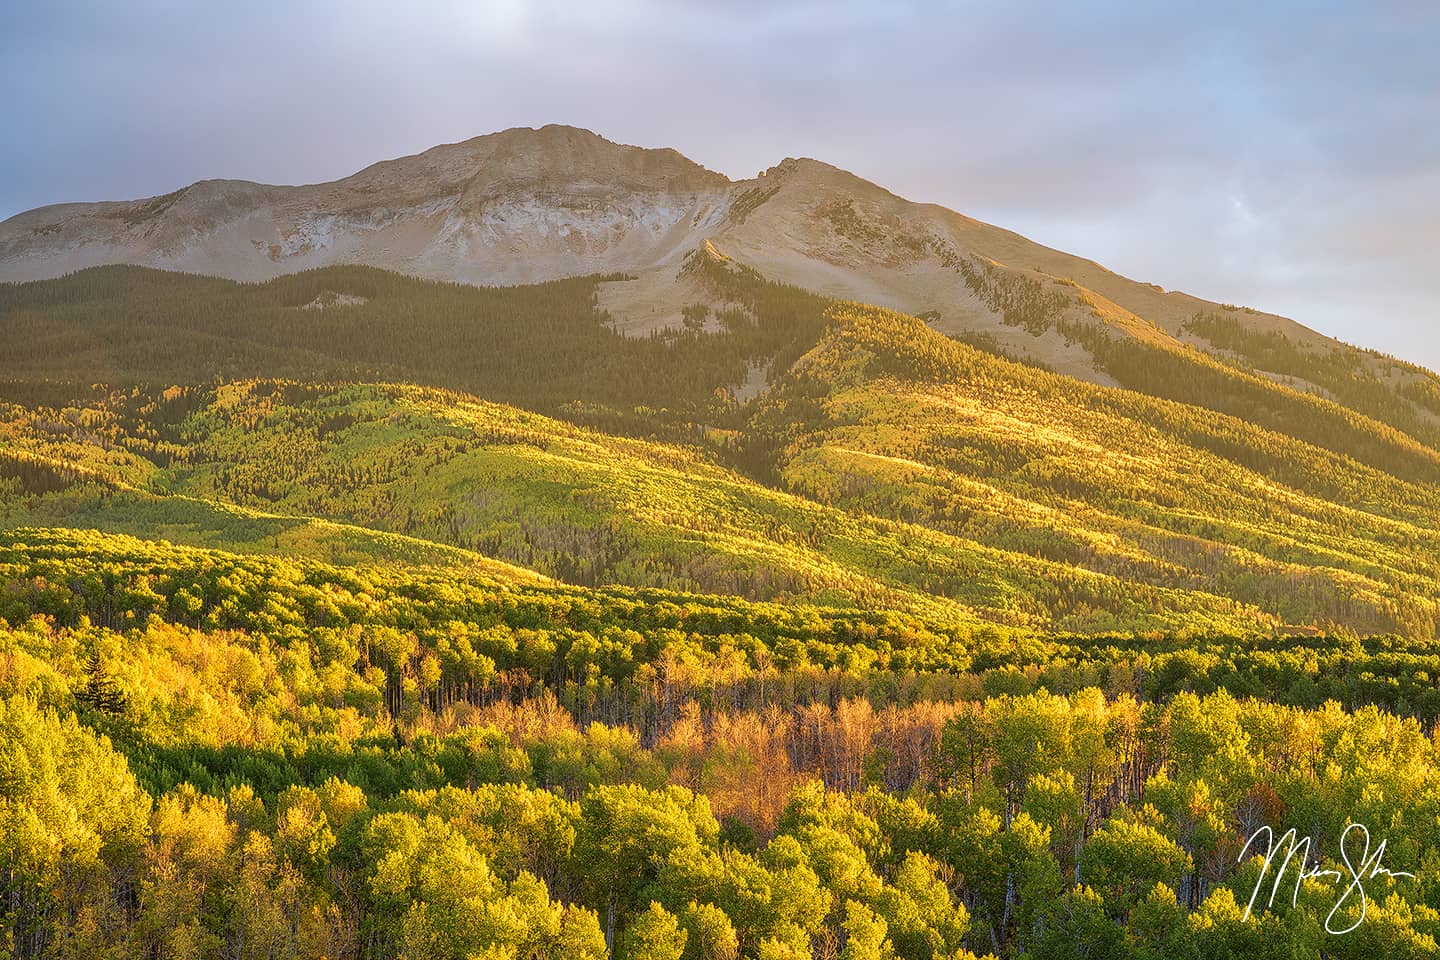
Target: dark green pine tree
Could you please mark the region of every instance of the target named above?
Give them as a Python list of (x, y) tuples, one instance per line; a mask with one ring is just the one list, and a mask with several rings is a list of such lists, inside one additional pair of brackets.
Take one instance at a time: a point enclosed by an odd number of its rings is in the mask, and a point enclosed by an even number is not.
[(84, 689), (76, 694), (76, 698), (83, 706), (112, 717), (123, 715), (127, 706), (127, 699), (114, 680), (104, 672), (98, 653), (92, 652), (87, 663), (87, 681)]

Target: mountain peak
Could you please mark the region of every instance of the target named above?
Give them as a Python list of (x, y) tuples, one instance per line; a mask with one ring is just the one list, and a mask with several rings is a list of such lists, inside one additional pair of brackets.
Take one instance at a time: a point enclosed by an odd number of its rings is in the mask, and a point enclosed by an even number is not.
[(584, 128), (552, 123), (538, 128), (516, 127), (455, 143), (436, 146), (421, 153), (375, 164), (335, 184), (359, 189), (365, 192), (391, 191), (411, 196), (439, 196), (448, 192), (484, 196), (524, 190), (560, 190), (586, 184), (625, 190), (669, 192), (725, 189), (729, 179), (709, 170), (671, 149), (658, 149), (619, 144)]

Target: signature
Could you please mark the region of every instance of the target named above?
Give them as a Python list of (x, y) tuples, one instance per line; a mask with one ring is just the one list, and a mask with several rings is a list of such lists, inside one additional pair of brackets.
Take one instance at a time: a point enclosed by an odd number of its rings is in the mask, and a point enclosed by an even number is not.
[[(1381, 839), (1372, 854), (1370, 832), (1365, 825), (1351, 822), (1340, 836), (1339, 854), (1345, 871), (1321, 868), (1318, 859), (1311, 865), (1312, 837), (1299, 837), (1293, 827), (1276, 838), (1270, 826), (1262, 826), (1251, 835), (1236, 861), (1242, 863), (1253, 845), (1259, 854), (1259, 837), (1265, 836), (1264, 861), (1261, 872), (1242, 919), (1248, 920), (1277, 859), (1283, 854), (1273, 878), (1266, 907), (1272, 906), (1293, 860), (1297, 858), (1292, 906), (1297, 902), (1301, 884), (1308, 878), (1338, 886), (1345, 882), (1344, 890), (1326, 917), (1325, 928), (1328, 933), (1338, 935), (1355, 930), (1365, 918), (1368, 901), (1363, 884), (1366, 880), (1384, 876), (1414, 878), (1414, 873), (1388, 869), (1382, 864), (1388, 840)], [(1337, 930), (1333, 925), (1342, 907), (1358, 899), (1360, 916), (1349, 926)], [(1352, 861), (1346, 842), (1353, 832), (1364, 841), (1359, 861)]]

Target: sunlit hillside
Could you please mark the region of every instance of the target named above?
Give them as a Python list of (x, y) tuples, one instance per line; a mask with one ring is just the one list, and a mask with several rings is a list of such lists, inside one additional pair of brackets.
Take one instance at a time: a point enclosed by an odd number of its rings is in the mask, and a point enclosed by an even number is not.
[[(1078, 630), (1158, 629), (1272, 633), (1280, 624), (1260, 611), (1202, 591), (1130, 583), (1076, 566), (904, 522), (844, 510), (768, 487), (711, 462), (701, 450), (596, 433), (542, 416), (453, 394), (407, 387), (315, 387), (249, 382), (225, 385), (154, 445), (184, 451), (163, 468), (122, 462), (108, 477), (153, 496), (141, 501), (132, 492), (94, 502), (106, 485), (87, 476), (55, 493), (12, 497), (10, 523), (67, 522), (144, 534), (175, 509), (172, 495), (288, 516), (324, 517), (454, 546), (528, 567), (570, 583), (669, 587), (763, 599), (812, 598), (848, 605), (928, 611), (931, 616), (961, 622)], [(47, 424), (86, 421), (124, 447), (124, 422), (107, 408), (20, 415), (9, 426), (20, 463), (98, 462), (103, 456), (80, 430), (58, 439)], [(176, 539), (216, 545), (219, 539), (178, 523), (171, 528)], [(414, 548), (404, 539), (396, 552), (401, 559)]]
[[(623, 584), (925, 610), (938, 617), (1036, 629), (1284, 633), (1305, 630), (1434, 635), (1440, 455), (1415, 433), (1184, 348), (1115, 340), (1175, 366), (1148, 391), (1096, 385), (1009, 360), (944, 336), (913, 317), (856, 305), (837, 305), (764, 279), (707, 248), (686, 264), (702, 295), (732, 304), (726, 324), (633, 340), (610, 331), (590, 299), (595, 280), (481, 292), (349, 269), (304, 274), (257, 287), (118, 268), (12, 289), (8, 321), (93, 337), (98, 353), (69, 355), (94, 375), (68, 384), (43, 373), (65, 349), (39, 342), (11, 359), (7, 424), (11, 521), (97, 526), (207, 545), (281, 549), (276, 533), (225, 531), (195, 510), (309, 524), (309, 532), (286, 534), (291, 548), (334, 558), (389, 549), (352, 542), (361, 529), (398, 534), (397, 557), (454, 547), (579, 585)], [(274, 362), (292, 379), (221, 382), (223, 363), (185, 375), (184, 356), (211, 357), (194, 338), (210, 328), (227, 330), (236, 372), (255, 373)], [(116, 324), (144, 298), (156, 326), (128, 347)], [(333, 382), (374, 374), (466, 388), (469, 393)], [(1162, 361), (1142, 352), (1113, 360), (1116, 377), (1143, 380)], [(755, 397), (735, 393), (749, 366), (768, 381)], [(274, 361), (250, 352), (271, 341), (289, 345)], [(303, 309), (326, 291), (356, 301)], [(376, 367), (387, 339), (404, 346)], [(558, 344), (553, 372), (543, 342)], [(96, 489), (125, 492), (94, 503)]]

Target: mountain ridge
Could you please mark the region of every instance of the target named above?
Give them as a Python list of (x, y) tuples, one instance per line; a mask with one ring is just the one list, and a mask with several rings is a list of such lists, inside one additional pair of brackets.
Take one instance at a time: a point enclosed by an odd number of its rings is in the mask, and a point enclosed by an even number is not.
[[(1248, 333), (1286, 338), (1304, 353), (1324, 355), (1337, 349), (1376, 376), (1391, 374), (1384, 357), (1350, 349), (1292, 320), (1130, 280), (1089, 259), (1066, 253), (937, 204), (912, 202), (862, 177), (817, 159), (792, 156), (746, 180), (732, 180), (671, 149), (619, 144), (582, 128), (553, 124), (537, 128), (517, 127), (378, 162), (325, 184), (282, 186), (235, 180), (202, 180), (165, 195), (137, 200), (57, 204), (26, 211), (0, 223), (0, 283), (45, 279), (104, 264), (132, 264), (253, 282), (324, 266), (362, 264), (425, 278), (480, 285), (515, 285), (583, 275), (627, 274), (636, 282), (602, 284), (599, 302), (620, 331), (637, 337), (680, 329), (697, 292), (678, 275), (686, 257), (704, 243), (769, 278), (838, 299), (857, 300), (921, 316), (949, 335), (981, 341), (1000, 352), (1103, 385), (1118, 384), (1077, 330), (1099, 331), (1103, 339), (1137, 336), (1215, 354), (1220, 348), (1190, 328), (1195, 317), (1212, 313), (1240, 323)], [(1043, 304), (1046, 316), (1018, 316), (1016, 299)], [(1260, 367), (1267, 376), (1296, 377)]]

